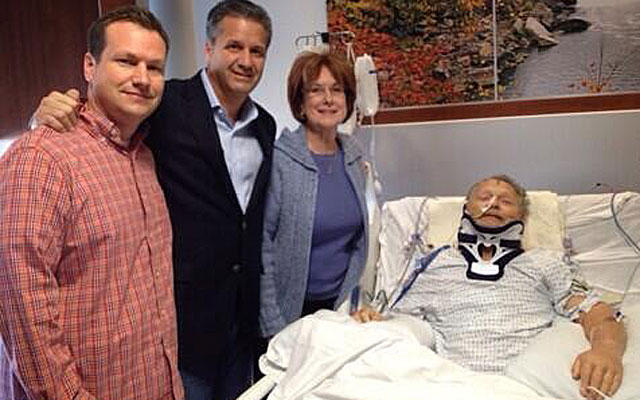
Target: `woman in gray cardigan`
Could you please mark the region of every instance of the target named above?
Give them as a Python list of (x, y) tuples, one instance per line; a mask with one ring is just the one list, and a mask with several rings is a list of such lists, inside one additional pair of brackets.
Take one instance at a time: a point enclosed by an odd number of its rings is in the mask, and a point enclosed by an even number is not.
[(343, 57), (333, 54), (302, 53), (294, 62), (288, 80), (288, 98), (293, 115), (302, 125), (293, 131), (285, 130), (275, 143), (271, 179), (266, 202), (263, 242), (263, 274), (261, 280), (261, 301), (260, 322), (263, 336), (270, 337), (301, 316), (323, 309), (334, 309), (346, 299), (357, 284), (365, 265), (368, 223), (365, 201), (365, 167), (364, 154), (353, 137), (337, 133), (337, 127), (353, 113), (355, 98), (355, 79), (352, 68)]

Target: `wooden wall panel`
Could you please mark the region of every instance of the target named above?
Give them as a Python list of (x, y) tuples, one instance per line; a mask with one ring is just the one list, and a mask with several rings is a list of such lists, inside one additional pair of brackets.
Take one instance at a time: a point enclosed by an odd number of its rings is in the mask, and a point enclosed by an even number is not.
[(86, 50), (86, 32), (91, 22), (98, 17), (99, 7), (104, 12), (125, 4), (135, 4), (135, 0), (66, 0), (62, 1), (40, 0), (7, 1), (0, 16), (0, 137), (24, 130), (30, 116), (37, 106), (41, 97), (53, 90), (64, 90), (71, 87), (80, 88), (84, 93), (85, 87), (82, 71), (82, 57)]
[[(375, 124), (382, 124), (419, 123), (433, 121), (474, 119), (549, 114), (558, 114), (609, 111), (632, 109), (636, 110), (640, 109), (640, 93), (618, 93), (614, 92), (599, 95), (581, 96), (567, 96), (535, 99), (509, 100), (493, 102), (462, 103), (456, 104), (401, 108), (382, 110), (375, 115)], [(363, 124), (370, 125), (372, 120), (366, 117)]]
[(2, 59), (0, 65), (0, 135), (22, 130), (43, 95), (54, 89), (60, 90), (71, 87), (83, 87), (82, 58), (86, 48), (85, 37), (88, 26), (98, 15), (97, 2), (82, 0), (69, 0), (53, 2), (49, 0), (23, 0), (8, 2), (0, 16), (0, 52)]
[(99, 1), (101, 8), (101, 12), (106, 12), (119, 7), (122, 6), (126, 5), (135, 4), (135, 0), (99, 0)]

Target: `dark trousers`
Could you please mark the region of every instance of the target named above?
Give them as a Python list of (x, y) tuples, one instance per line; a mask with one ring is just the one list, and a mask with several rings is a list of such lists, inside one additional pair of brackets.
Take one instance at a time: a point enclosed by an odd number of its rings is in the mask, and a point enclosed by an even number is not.
[[(218, 370), (211, 376), (204, 377), (194, 375), (184, 370), (180, 370), (185, 390), (185, 400), (234, 400), (252, 384), (253, 374), (254, 347), (252, 341), (245, 339), (241, 340), (238, 336), (236, 330), (231, 330), (224, 353), (219, 360), (215, 360)], [(212, 370), (217, 367), (212, 366)]]

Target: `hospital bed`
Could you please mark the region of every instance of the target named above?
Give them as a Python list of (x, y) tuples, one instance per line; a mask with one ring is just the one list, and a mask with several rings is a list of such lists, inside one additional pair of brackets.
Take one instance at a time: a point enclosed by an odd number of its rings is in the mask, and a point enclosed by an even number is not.
[[(411, 399), (421, 397), (455, 399), (579, 399), (578, 383), (571, 379), (569, 370), (573, 358), (588, 346), (578, 325), (559, 319), (553, 326), (536, 337), (526, 350), (508, 366), (506, 376), (474, 373), (442, 358), (431, 351), (433, 336), (428, 323), (406, 316), (393, 316), (387, 321), (371, 324), (357, 324), (344, 313), (321, 311), (291, 324), (271, 341), (267, 353), (261, 357), (260, 366), (266, 376), (240, 396), (240, 400), (262, 399), (269, 394), (269, 399)], [(523, 242), (525, 248), (543, 247), (561, 252), (568, 261), (577, 263), (583, 274), (604, 299), (623, 310), (629, 339), (623, 362), (625, 373), (623, 384), (613, 399), (628, 400), (640, 398), (640, 380), (633, 376), (640, 370), (640, 271), (640, 193), (561, 195), (540, 191), (530, 193), (530, 209)], [(460, 197), (409, 197), (384, 203), (380, 223), (378, 259), (375, 270), (366, 272), (375, 276), (375, 290), (366, 294), (378, 307), (391, 297), (415, 258), (454, 239), (464, 199)]]

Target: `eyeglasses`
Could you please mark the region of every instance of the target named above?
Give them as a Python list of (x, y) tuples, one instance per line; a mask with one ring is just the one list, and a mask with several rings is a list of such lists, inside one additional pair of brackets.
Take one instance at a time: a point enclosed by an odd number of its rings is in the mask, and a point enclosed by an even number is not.
[(316, 98), (320, 98), (329, 95), (332, 97), (338, 97), (345, 96), (344, 86), (336, 84), (329, 86), (314, 84), (309, 87), (306, 91), (307, 91), (308, 96)]

